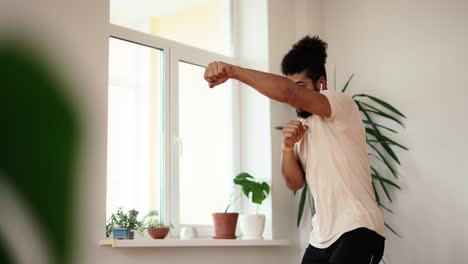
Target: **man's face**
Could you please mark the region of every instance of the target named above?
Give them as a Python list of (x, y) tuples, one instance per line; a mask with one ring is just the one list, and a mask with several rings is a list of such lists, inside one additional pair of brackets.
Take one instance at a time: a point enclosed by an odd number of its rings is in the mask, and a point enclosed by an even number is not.
[[(298, 85), (306, 88), (307, 89), (313, 90), (319, 92), (319, 91), (317, 87), (309, 77), (307, 77), (306, 71), (303, 71), (303, 72), (285, 76)], [(310, 112), (305, 111), (298, 108), (296, 108), (296, 112), (298, 117), (303, 118), (307, 118), (312, 115)]]

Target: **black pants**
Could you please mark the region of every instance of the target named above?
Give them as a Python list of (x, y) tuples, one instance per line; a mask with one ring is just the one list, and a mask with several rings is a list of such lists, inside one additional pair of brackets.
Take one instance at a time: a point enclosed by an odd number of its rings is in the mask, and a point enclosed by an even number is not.
[(343, 234), (336, 242), (327, 248), (322, 249), (316, 248), (310, 245), (306, 250), (302, 260), (302, 264), (378, 264), (383, 256), (385, 239), (374, 231), (364, 228), (358, 228)]

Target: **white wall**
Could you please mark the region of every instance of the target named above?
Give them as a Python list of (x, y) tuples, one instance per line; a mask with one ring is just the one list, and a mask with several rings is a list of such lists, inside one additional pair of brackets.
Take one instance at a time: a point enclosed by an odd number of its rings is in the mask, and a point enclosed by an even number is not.
[[(296, 257), (295, 263), (299, 263), (301, 258), (308, 243), (311, 228), (310, 221), (310, 211), (306, 208), (300, 229), (296, 227), (296, 224), (300, 192), (294, 197), (292, 192), (286, 186), (280, 170), (282, 137), (281, 131), (273, 128), (278, 126), (282, 126), (289, 121), (296, 118), (294, 109), (286, 104), (270, 100), (270, 115), (271, 141), (272, 191), (275, 195), (272, 197), (273, 209), (273, 230), (275, 235), (279, 237), (285, 237), (289, 235), (296, 245), (294, 249)], [(274, 0), (269, 0), (269, 72), (281, 75), (281, 62), (283, 57), (289, 50), (296, 40), (309, 32), (320, 28), (321, 24), (312, 22), (319, 21), (307, 15), (305, 10), (311, 8), (316, 8), (321, 3), (317, 1), (295, 0), (292, 5), (290, 1)], [(289, 16), (283, 14), (295, 14)]]
[(387, 231), (386, 257), (389, 263), (467, 263), (468, 231), (466, 224), (468, 213), (468, 199), (465, 191), (468, 184), (468, 167), (466, 157), (468, 128), (467, 119), (468, 78), (466, 72), (468, 68), (468, 1), (444, 0), (412, 0), (375, 1), (367, 0), (322, 0), (323, 36), (329, 44), (328, 74), (332, 80), (334, 64), (337, 69), (338, 87), (342, 86), (351, 73), (356, 73), (349, 92), (368, 92), (387, 100), (403, 111), (408, 116), (406, 129), (402, 129), (398, 139), (411, 149), (408, 153), (398, 151), (403, 164), (400, 181), (403, 190), (393, 192), (395, 199), (393, 206), (394, 214), (385, 214), (385, 219), (403, 235), (403, 239), (399, 239)]
[[(79, 110), (83, 138), (79, 147), (80, 158), (77, 162), (79, 183), (74, 192), (78, 194), (77, 202), (73, 207), (77, 218), (75, 224), (78, 228), (76, 233), (70, 232), (71, 238), (75, 244), (74, 251), (77, 263), (95, 263), (98, 250), (97, 242), (102, 236), (105, 213), (106, 160), (107, 96), (107, 58), (108, 46), (107, 27), (109, 6), (107, 1), (84, 0), (78, 1), (68, 0), (64, 1), (52, 0), (35, 1), (21, 0), (8, 0), (1, 3), (0, 14), (0, 22), (2, 35), (9, 31), (24, 34), (61, 72), (72, 85), (67, 92), (75, 99), (73, 103)], [(22, 252), (27, 255), (30, 251), (25, 248)]]
[[(78, 177), (80, 183), (76, 186), (77, 194), (77, 203), (73, 206), (77, 216), (75, 220), (76, 233), (69, 233), (75, 244), (73, 251), (76, 263), (179, 263), (292, 263), (301, 258), (296, 247), (236, 248), (178, 248), (115, 249), (99, 246), (98, 241), (103, 238), (104, 232), (106, 189), (107, 95), (107, 74), (109, 3), (105, 0), (60, 0), (44, 0), (39, 2), (27, 0), (9, 0), (1, 3), (0, 13), (1, 31), (24, 31), (37, 46), (43, 47), (45, 52), (50, 54), (51, 61), (55, 61), (66, 76), (74, 85), (67, 92), (71, 94), (79, 111), (84, 135), (81, 141)], [(258, 121), (263, 124), (261, 130), (266, 133), (260, 145), (263, 151), (254, 153), (265, 156), (265, 162), (261, 167), (267, 178), (271, 177), (272, 164), (269, 148), (270, 134), (278, 131), (271, 131), (271, 124), (269, 118), (269, 105), (268, 100), (257, 98), (244, 99), (260, 103), (261, 115), (267, 118)], [(245, 142), (253, 144), (249, 139), (249, 127), (242, 131)], [(294, 240), (296, 229), (288, 235), (289, 223), (282, 231)], [(266, 70), (269, 65), (265, 59), (259, 67)], [(272, 8), (278, 13), (278, 3), (267, 7)], [(268, 56), (268, 47), (264, 47), (264, 55)], [(278, 202), (282, 205), (291, 205), (290, 203)], [(295, 214), (289, 222), (295, 222)], [(264, 40), (269, 35), (264, 31)], [(275, 146), (281, 143), (275, 141)]]
[[(268, 5), (268, 35), (262, 35), (262, 40), (267, 37), (269, 42), (268, 47), (257, 52), (268, 52), (268, 61), (258, 67), (278, 73), (280, 60), (289, 47), (305, 33), (320, 34), (329, 42), (329, 75), (331, 80), (333, 66), (336, 65), (339, 86), (352, 73), (357, 74), (350, 91), (367, 91), (390, 101), (408, 115), (407, 127), (398, 138), (412, 149), (407, 153), (400, 153), (403, 163), (400, 182), (404, 190), (395, 192), (394, 215), (386, 214), (386, 220), (397, 228), (405, 237), (401, 240), (388, 233), (386, 256), (390, 263), (465, 263), (468, 258), (466, 254), (468, 231), (464, 222), (468, 213), (468, 201), (462, 190), (467, 186), (468, 166), (462, 152), (468, 147), (466, 117), (468, 110), (463, 101), (468, 96), (466, 70), (468, 64), (468, 35), (465, 27), (468, 23), (468, 4), (464, 1), (402, 1), (339, 0), (316, 1), (296, 0), (294, 7), (289, 1), (269, 0)], [(297, 245), (299, 239), (303, 242), (309, 235), (306, 221), (299, 234), (295, 226), (297, 202), (285, 188), (278, 170), (280, 133), (272, 128), (293, 118), (294, 114), (287, 106), (262, 100), (261, 114), (271, 119), (262, 124), (262, 131), (271, 134), (271, 145), (261, 143), (266, 148), (271, 147), (271, 155), (267, 158), (265, 172), (271, 171), (272, 188), (276, 194), (271, 201), (274, 218), (272, 229), (289, 236), (296, 245), (290, 248), (223, 248), (161, 249), (114, 249), (98, 246), (97, 241), (102, 238), (105, 216), (107, 97), (107, 29), (109, 5), (107, 1), (85, 0), (44, 0), (39, 4), (27, 0), (3, 1), (0, 10), (0, 30), (18, 30), (22, 28), (36, 33), (32, 40), (40, 46), (45, 46), (75, 85), (69, 90), (81, 112), (84, 128), (84, 136), (81, 147), (77, 211), (79, 216), (77, 220), (78, 231), (75, 250), (77, 263), (209, 263), (292, 263), (300, 258), (304, 245)], [(248, 142), (249, 131), (244, 128), (242, 137)]]
[[(270, 116), (268, 99), (246, 85), (236, 82), (239, 86), (240, 92), (239, 108), (240, 114), (240, 156), (241, 172), (248, 172), (261, 181), (271, 182), (271, 160), (268, 155), (271, 153), (270, 142), (270, 133), (269, 124)], [(264, 71), (268, 70), (268, 12), (267, 0), (250, 1), (246, 0), (233, 1), (234, 16), (235, 44), (235, 55), (238, 61), (236, 62), (241, 66)], [(271, 217), (271, 195), (263, 203), (259, 211), (267, 216), (266, 221), (265, 236), (272, 238)], [(242, 196), (242, 212), (256, 214), (256, 207), (244, 196)]]

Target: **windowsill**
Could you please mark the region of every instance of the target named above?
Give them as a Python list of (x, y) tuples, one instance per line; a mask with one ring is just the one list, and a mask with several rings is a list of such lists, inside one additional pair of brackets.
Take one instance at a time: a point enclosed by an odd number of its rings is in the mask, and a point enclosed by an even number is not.
[(101, 240), (98, 245), (107, 246), (127, 248), (136, 247), (136, 248), (149, 247), (221, 247), (264, 246), (290, 246), (291, 242), (286, 239), (275, 239), (253, 240), (231, 239), (215, 239), (208, 237), (189, 240), (181, 240), (177, 238), (168, 238), (159, 240), (153, 239), (118, 240), (109, 239)]

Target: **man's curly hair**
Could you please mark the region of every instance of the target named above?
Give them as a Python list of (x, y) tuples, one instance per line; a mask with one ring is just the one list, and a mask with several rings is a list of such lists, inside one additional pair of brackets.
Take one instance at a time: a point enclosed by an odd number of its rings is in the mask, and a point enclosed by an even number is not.
[(325, 66), (327, 55), (326, 51), (328, 46), (329, 45), (317, 36), (311, 37), (307, 35), (296, 43), (288, 53), (284, 57), (281, 64), (283, 75), (290, 75), (303, 72), (305, 69), (307, 75), (313, 82), (317, 82), (322, 75), (326, 78), (326, 73)]

